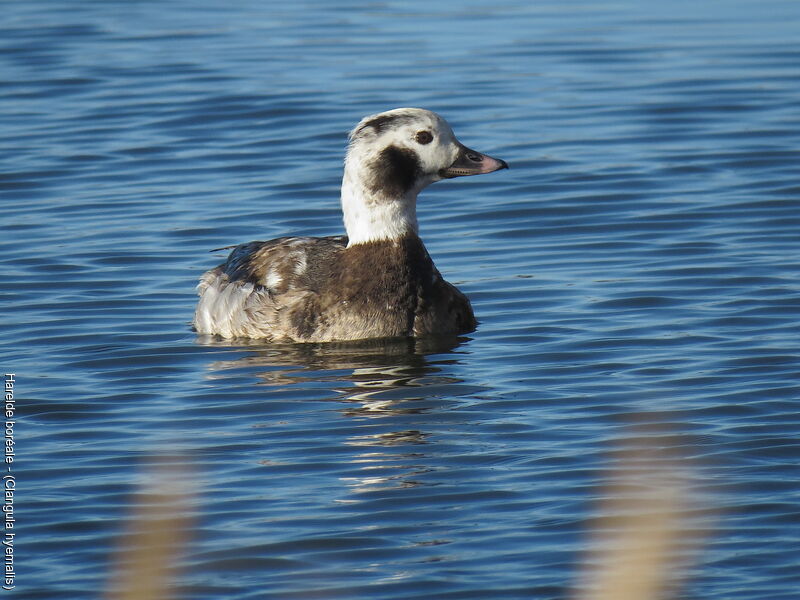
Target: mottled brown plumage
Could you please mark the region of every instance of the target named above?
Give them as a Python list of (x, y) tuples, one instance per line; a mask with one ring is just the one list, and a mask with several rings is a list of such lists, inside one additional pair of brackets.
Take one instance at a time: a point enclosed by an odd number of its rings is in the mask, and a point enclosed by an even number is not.
[(266, 242), (252, 242), (235, 248), (227, 262), (206, 274), (201, 285), (240, 289), (244, 285), (256, 302), (245, 302), (240, 318), (231, 320), (225, 337), (261, 337), (273, 340), (290, 340), (314, 342), (382, 337), (415, 336), (431, 334), (457, 334), (472, 331), (477, 325), (467, 298), (442, 278), (418, 236), (410, 234), (400, 239), (366, 243), (347, 248), (345, 237), (309, 238), (282, 238)]

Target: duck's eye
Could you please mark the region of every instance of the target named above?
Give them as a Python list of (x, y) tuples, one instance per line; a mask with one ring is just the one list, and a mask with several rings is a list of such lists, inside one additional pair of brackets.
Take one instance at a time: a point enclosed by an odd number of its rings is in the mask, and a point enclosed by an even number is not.
[(430, 143), (433, 139), (432, 135), (428, 130), (424, 130), (416, 133), (415, 140), (420, 144), (424, 145)]

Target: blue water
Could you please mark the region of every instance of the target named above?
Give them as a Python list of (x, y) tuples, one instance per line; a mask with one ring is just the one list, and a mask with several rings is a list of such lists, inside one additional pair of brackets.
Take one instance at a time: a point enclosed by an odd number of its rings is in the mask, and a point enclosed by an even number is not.
[[(174, 511), (190, 517), (170, 584), (179, 599), (251, 599), (567, 598), (579, 578), (594, 517), (619, 449), (646, 442), (690, 474), (689, 495), (703, 498), (681, 598), (777, 600), (799, 597), (800, 517), (800, 6), (793, 0), (677, 2), (392, 2), (6, 1), (0, 26), (0, 129), (2, 369), (16, 374), (16, 596), (27, 598), (100, 598), (113, 583), (114, 551), (129, 534), (154, 460), (169, 462), (191, 490)], [(471, 297), (480, 327), (464, 339), (343, 345), (234, 344), (196, 337), (190, 326), (197, 277), (225, 257), (211, 248), (290, 234), (331, 235), (343, 232), (337, 194), (347, 131), (364, 115), (399, 106), (422, 106), (443, 114), (466, 145), (509, 161), (512, 170), (434, 185), (420, 197), (421, 234), (440, 271)]]

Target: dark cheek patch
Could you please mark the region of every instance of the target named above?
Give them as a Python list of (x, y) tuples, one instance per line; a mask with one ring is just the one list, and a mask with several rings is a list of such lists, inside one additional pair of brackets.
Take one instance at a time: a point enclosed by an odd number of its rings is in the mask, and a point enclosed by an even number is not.
[(411, 150), (394, 146), (387, 146), (379, 155), (372, 165), (372, 178), (370, 182), (371, 191), (391, 197), (400, 197), (412, 188), (420, 174), (421, 169), (417, 155)]

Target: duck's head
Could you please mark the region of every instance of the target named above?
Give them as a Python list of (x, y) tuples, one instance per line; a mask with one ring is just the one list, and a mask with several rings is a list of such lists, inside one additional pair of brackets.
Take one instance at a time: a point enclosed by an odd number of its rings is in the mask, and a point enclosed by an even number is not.
[(442, 179), (488, 173), (509, 167), (505, 162), (470, 149), (457, 140), (447, 122), (434, 112), (417, 108), (400, 108), (365, 117), (352, 131), (345, 163), (345, 171), (342, 192), (342, 204), (350, 245), (371, 241), (396, 238), (411, 231), (416, 233), (416, 196), (424, 187)]

